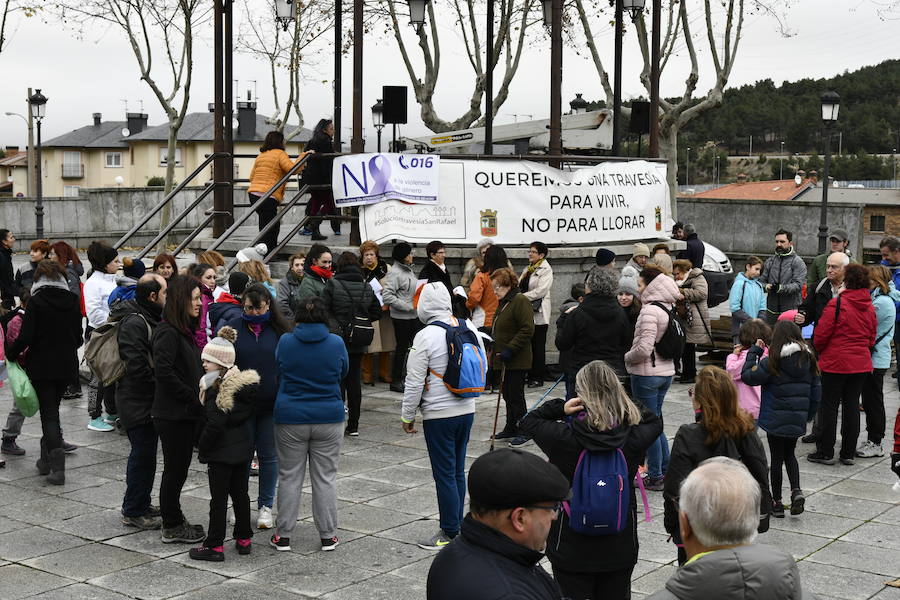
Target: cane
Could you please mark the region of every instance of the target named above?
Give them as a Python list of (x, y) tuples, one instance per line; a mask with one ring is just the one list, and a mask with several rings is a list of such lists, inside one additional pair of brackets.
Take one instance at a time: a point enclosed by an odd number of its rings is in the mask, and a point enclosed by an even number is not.
[(562, 380), (565, 376), (565, 373), (563, 373), (532, 407), (528, 411), (529, 413), (536, 409), (557, 386)]
[(498, 389), (498, 394), (492, 433), (489, 451), (493, 451), (495, 446), (495, 438), (498, 421), (500, 404), (504, 382), (505, 380), (506, 365), (504, 364), (501, 371), (500, 385)]

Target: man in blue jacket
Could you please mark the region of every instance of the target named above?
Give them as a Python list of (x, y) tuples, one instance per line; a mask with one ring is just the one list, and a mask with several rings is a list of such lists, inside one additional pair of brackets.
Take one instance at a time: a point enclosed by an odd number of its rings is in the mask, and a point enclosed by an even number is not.
[[(895, 287), (900, 291), (900, 239), (894, 236), (889, 236), (882, 239), (879, 246), (881, 252), (882, 260), (881, 264), (890, 270)], [(900, 356), (900, 326), (895, 327), (894, 340), (895, 350)], [(897, 322), (900, 323), (900, 301), (895, 299), (896, 308), (898, 313)], [(895, 379), (900, 375), (900, 360), (898, 360), (897, 370), (894, 375)]]

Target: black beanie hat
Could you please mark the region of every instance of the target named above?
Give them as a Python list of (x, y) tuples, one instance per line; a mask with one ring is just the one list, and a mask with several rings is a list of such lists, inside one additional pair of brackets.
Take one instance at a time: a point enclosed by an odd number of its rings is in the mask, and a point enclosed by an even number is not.
[(556, 466), (532, 453), (517, 449), (501, 449), (481, 455), (472, 465), (469, 472), (468, 483), (469, 494), (472, 501), (485, 508), (498, 510), (533, 505), (540, 502), (568, 500), (570, 487), (568, 481)]
[(410, 244), (401, 241), (395, 245), (392, 251), (392, 255), (393, 259), (398, 261), (402, 261), (412, 252), (412, 248)]
[(596, 264), (599, 266), (605, 266), (610, 264), (616, 260), (616, 254), (610, 250), (604, 248), (600, 248), (596, 253)]
[(249, 276), (241, 271), (236, 271), (229, 274), (228, 283), (229, 293), (234, 296), (238, 296), (243, 294), (249, 282)]
[(105, 242), (99, 241), (95, 241), (90, 244), (87, 253), (89, 262), (90, 262), (92, 269), (96, 271), (105, 272), (106, 266), (118, 256), (118, 251)]

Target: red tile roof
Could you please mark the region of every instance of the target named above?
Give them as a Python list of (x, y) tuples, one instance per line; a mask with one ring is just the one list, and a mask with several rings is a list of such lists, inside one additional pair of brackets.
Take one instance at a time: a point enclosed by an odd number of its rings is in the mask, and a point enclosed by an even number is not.
[(701, 198), (727, 200), (758, 200), (789, 201), (806, 192), (813, 184), (812, 180), (806, 179), (798, 187), (792, 178), (788, 180), (758, 181), (751, 181), (743, 183), (734, 183), (691, 195), (679, 194), (680, 197), (693, 198)]
[(23, 151), (14, 152), (8, 150), (6, 156), (0, 160), (0, 166), (5, 167), (10, 167), (27, 166), (27, 152)]

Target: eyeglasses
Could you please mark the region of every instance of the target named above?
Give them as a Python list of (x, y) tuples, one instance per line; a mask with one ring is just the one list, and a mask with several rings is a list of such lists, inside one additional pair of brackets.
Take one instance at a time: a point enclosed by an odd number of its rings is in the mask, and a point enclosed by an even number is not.
[(551, 505), (528, 505), (521, 507), (528, 509), (538, 509), (551, 511), (555, 512), (559, 512), (562, 508), (562, 502), (558, 501)]
[(243, 309), (245, 313), (254, 313), (261, 314), (266, 312), (270, 308), (266, 305), (263, 305), (256, 307), (248, 305), (243, 305)]

